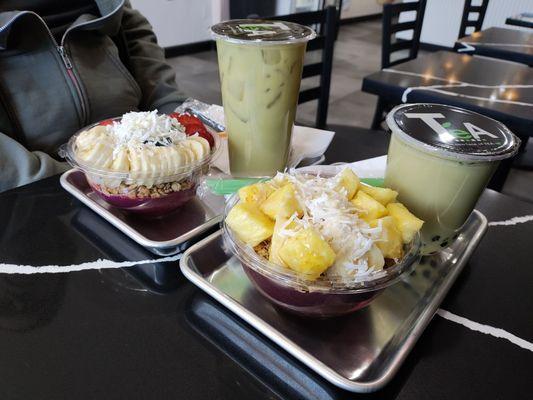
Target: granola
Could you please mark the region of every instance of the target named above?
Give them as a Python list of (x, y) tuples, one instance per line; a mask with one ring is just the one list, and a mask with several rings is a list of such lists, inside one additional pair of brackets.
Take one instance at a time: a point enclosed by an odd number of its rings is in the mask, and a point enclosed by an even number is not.
[(270, 239), (269, 239), (262, 242), (256, 246), (254, 248), (255, 252), (260, 256), (268, 260), (269, 256), (271, 241)]
[(172, 193), (190, 189), (194, 187), (194, 182), (189, 180), (178, 182), (170, 182), (157, 184), (150, 187), (143, 185), (129, 184), (121, 183), (119, 186), (111, 188), (103, 185), (94, 184), (97, 190), (108, 196), (115, 196), (120, 195), (134, 199), (143, 198), (159, 198)]

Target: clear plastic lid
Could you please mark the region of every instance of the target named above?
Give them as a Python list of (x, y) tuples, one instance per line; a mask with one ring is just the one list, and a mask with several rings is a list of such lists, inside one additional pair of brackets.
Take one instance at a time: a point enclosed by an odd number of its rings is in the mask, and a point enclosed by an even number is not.
[(302, 273), (298, 273), (269, 261), (257, 254), (253, 248), (240, 240), (226, 223), (226, 218), (230, 211), (239, 201), (239, 194), (234, 194), (227, 201), (222, 225), (225, 243), (228, 249), (244, 264), (262, 275), (282, 284), (301, 291), (314, 292), (348, 294), (368, 292), (382, 289), (395, 283), (406, 273), (410, 272), (419, 258), (420, 240), (420, 234), (416, 234), (411, 242), (404, 246), (405, 255), (393, 265), (380, 270), (372, 271), (366, 274), (356, 275), (353, 280), (347, 281), (343, 276), (322, 276), (317, 279), (311, 278)]
[(237, 19), (222, 22), (212, 26), (210, 29), (211, 34), (214, 39), (227, 41), (242, 44), (289, 44), (306, 42), (315, 38), (316, 34), (314, 30), (306, 26), (291, 22), (255, 19)]
[(417, 149), (444, 158), (461, 161), (478, 162), (489, 162), (505, 159), (513, 156), (518, 150), (520, 141), (504, 124), (475, 112), (456, 107), (441, 104), (421, 103), (398, 105), (386, 117), (387, 124), (397, 138)]
[[(139, 170), (125, 172), (102, 168), (93, 165), (80, 158), (77, 153), (77, 139), (80, 134), (102, 124), (102, 121), (88, 126), (75, 133), (68, 142), (60, 146), (58, 153), (60, 157), (64, 158), (71, 166), (80, 170), (94, 178), (98, 177), (109, 182), (124, 182), (130, 184), (149, 182), (153, 184), (161, 183), (178, 180), (185, 178), (195, 171), (209, 165), (218, 153), (220, 146), (220, 141), (218, 135), (211, 131), (208, 132), (212, 138), (214, 144), (211, 149), (210, 153), (201, 159), (193, 161), (185, 165), (176, 168), (170, 173), (164, 173), (160, 171), (137, 171)], [(105, 121), (119, 122), (122, 117), (115, 117)]]

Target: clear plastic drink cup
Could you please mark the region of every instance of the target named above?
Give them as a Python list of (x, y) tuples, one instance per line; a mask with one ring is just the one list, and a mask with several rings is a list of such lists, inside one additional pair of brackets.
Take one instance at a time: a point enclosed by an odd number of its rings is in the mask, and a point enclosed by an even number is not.
[(501, 160), (511, 157), (517, 152), (520, 141), (506, 126), (497, 121), (474, 112), (454, 107), (438, 104), (406, 104), (395, 107), (387, 116), (387, 123), (392, 133), (388, 152), (385, 185), (399, 192), (398, 200), (405, 204), (415, 215), (425, 221), (421, 233), (422, 245), (421, 250), (422, 254), (434, 253), (450, 245), (456, 238), (461, 228), (474, 208), (479, 197), (486, 186)]
[(311, 28), (290, 22), (257, 20), (231, 20), (212, 26), (211, 32), (216, 41), (226, 129), (228, 134), (230, 170), (233, 176), (271, 176), (285, 168), (289, 157), (291, 135), (295, 117), (306, 45), (316, 34)]

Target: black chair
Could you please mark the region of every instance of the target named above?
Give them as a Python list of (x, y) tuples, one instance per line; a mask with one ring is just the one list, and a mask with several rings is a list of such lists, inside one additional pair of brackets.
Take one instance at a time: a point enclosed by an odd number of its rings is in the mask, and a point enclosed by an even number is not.
[[(375, 131), (354, 126), (334, 125), (326, 125), (334, 44), (337, 27), (338, 10), (331, 6), (322, 11), (296, 14), (271, 18), (268, 19), (279, 19), (306, 25), (319, 25), (316, 30), (322, 34), (308, 44), (307, 51), (322, 49), (322, 61), (318, 63), (305, 65), (303, 69), (302, 78), (319, 75), (321, 76), (320, 87), (301, 91), (298, 104), (318, 98), (319, 102), (317, 113), (316, 126), (336, 132), (334, 141), (325, 154), (326, 163), (355, 161), (370, 157), (379, 156), (386, 153), (390, 137), (385, 131)], [(357, 146), (352, 145), (356, 137)]]
[[(382, 32), (382, 48), (381, 69), (385, 68), (417, 58), (420, 41), (420, 37), (426, 5), (426, 0), (420, 0), (415, 2), (391, 4), (385, 4), (383, 7)], [(371, 127), (373, 129), (379, 129), (384, 117), (383, 113), (390, 109), (390, 105), (379, 97)], [(400, 22), (400, 15), (406, 12), (415, 12), (415, 18), (412, 20)], [(395, 35), (400, 32), (406, 32), (412, 30), (412, 38), (407, 40), (403, 39), (398, 40)], [(392, 59), (392, 55), (401, 51), (400, 56)]]
[[(461, 38), (470, 34), (481, 30), (485, 16), (488, 5), (489, 0), (481, 0), (481, 4), (473, 5), (474, 0), (465, 0), (465, 1), (458, 38)], [(474, 19), (469, 19), (471, 13), (476, 14)], [(467, 33), (467, 28), (473, 28), (473, 30)]]
[(319, 86), (307, 89), (300, 92), (298, 102), (299, 104), (318, 99), (317, 113), (315, 123), (316, 128), (324, 128), (327, 122), (328, 106), (329, 100), (333, 57), (335, 37), (337, 28), (337, 9), (333, 6), (329, 6), (323, 10), (312, 12), (308, 12), (292, 14), (281, 16), (270, 17), (267, 19), (280, 20), (297, 23), (310, 26), (318, 26), (317, 33), (317, 37), (307, 44), (307, 51), (322, 50), (321, 61), (304, 65), (302, 75), (302, 79), (316, 76), (320, 76)]
[[(336, 7), (337, 11), (337, 24), (336, 29), (335, 38), (337, 40), (340, 27), (342, 9), (343, 5), (343, 0), (335, 0), (333, 6)], [(328, 0), (322, 0), (320, 6), (318, 6), (322, 9), (323, 9), (327, 7)]]

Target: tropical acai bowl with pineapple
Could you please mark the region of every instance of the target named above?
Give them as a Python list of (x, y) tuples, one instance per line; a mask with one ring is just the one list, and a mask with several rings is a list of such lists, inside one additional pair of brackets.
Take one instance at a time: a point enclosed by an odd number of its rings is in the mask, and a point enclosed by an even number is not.
[(227, 201), (223, 223), (224, 242), (241, 263), (245, 272), (258, 291), (275, 304), (285, 310), (299, 315), (315, 317), (331, 317), (350, 313), (366, 306), (387, 287), (393, 284), (410, 271), (419, 257), (420, 240), (419, 235), (423, 222), (396, 200), (398, 193), (392, 189), (367, 185), (349, 168), (344, 168), (334, 175), (313, 174), (292, 170), (286, 173), (278, 173), (274, 178), (243, 187)]

